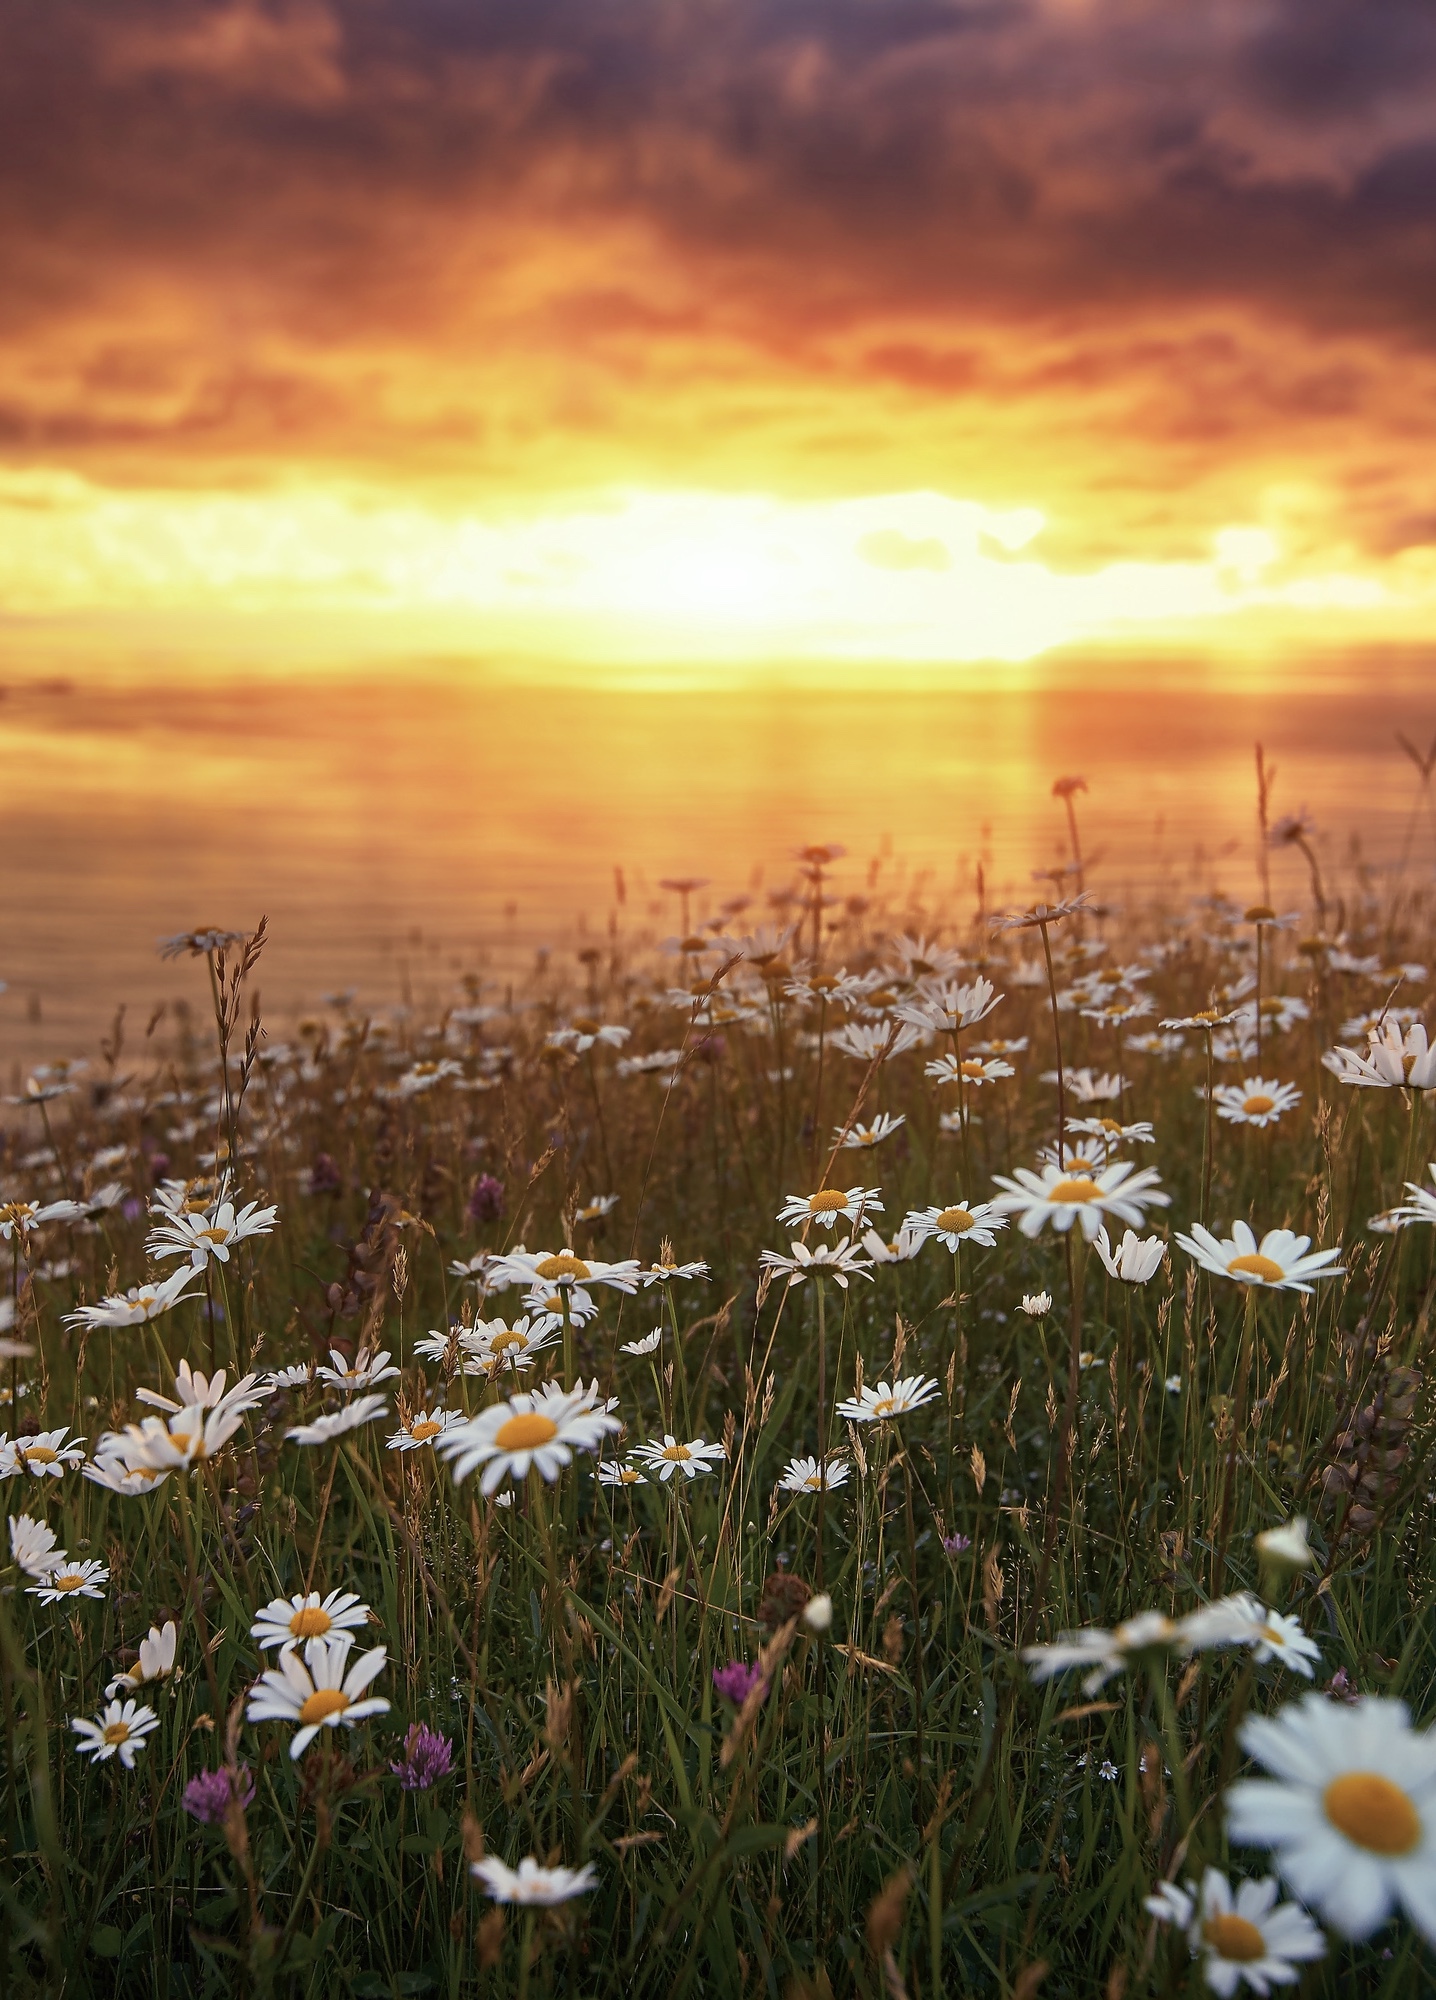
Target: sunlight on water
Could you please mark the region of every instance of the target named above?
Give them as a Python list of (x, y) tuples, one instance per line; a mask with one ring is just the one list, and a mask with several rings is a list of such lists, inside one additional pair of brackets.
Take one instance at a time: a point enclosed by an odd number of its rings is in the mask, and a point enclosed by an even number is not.
[[(7, 1064), (88, 1044), (122, 996), (134, 1037), (159, 999), (200, 990), (196, 969), (159, 963), (154, 940), (201, 923), (248, 928), (266, 912), (272, 937), (260, 980), (271, 1020), (343, 983), (376, 1003), (451, 988), (455, 966), (485, 963), (498, 978), (544, 944), (571, 951), (579, 924), (601, 933), (616, 907), (616, 868), (623, 871), (622, 927), (664, 934), (678, 919), (657, 881), (676, 872), (711, 876), (710, 905), (746, 890), (761, 917), (766, 893), (790, 880), (790, 849), (807, 840), (844, 842), (836, 889), (888, 897), (898, 913), (914, 891), (971, 919), (981, 858), (989, 907), (1033, 892), (1030, 870), (1062, 858), (1066, 831), (1052, 780), (1080, 772), (1091, 789), (1079, 802), (1094, 886), (1109, 896), (1222, 885), (1244, 895), (1255, 881), (1253, 744), (1260, 739), (1278, 770), (1272, 812), (1310, 808), (1333, 866), (1357, 834), (1368, 858), (1394, 864), (1407, 840), (1419, 776), (1394, 739), (1399, 727), (1424, 748), (1436, 720), (1430, 671), (1416, 661), (1263, 671), (1067, 661), (877, 690), (812, 674), (725, 691), (527, 685), (483, 671), (121, 688), (84, 682), (14, 685), (0, 708), (6, 853), (0, 1047)], [(1273, 858), (1274, 894), (1287, 906), (1305, 894), (1298, 857)], [(1430, 875), (1433, 826), (1423, 817), (1412, 836), (1410, 868)]]

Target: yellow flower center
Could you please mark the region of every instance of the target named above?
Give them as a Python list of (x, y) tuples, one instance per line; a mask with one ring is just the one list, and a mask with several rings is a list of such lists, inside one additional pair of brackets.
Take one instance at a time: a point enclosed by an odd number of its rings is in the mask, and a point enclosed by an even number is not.
[(319, 1688), (305, 1700), (299, 1711), (299, 1721), (306, 1726), (324, 1723), (331, 1717), (343, 1713), (350, 1704), (350, 1696), (338, 1688)]
[(196, 1232), (198, 1237), (219, 1244), (227, 1242), (231, 1231), (224, 1227), (210, 1227)]
[(122, 1721), (116, 1721), (107, 1725), (103, 1732), (103, 1740), (106, 1745), (117, 1746), (129, 1740), (131, 1733), (130, 1726)]
[(848, 1204), (846, 1195), (840, 1190), (824, 1189), (810, 1196), (808, 1207), (812, 1214), (836, 1213), (845, 1209)]
[(978, 1078), (982, 1076), (984, 1069), (983, 1060), (976, 1058), (963, 1059), (960, 1065), (960, 1072), (964, 1078)]
[(67, 1592), (81, 1588), (86, 1579), (78, 1573), (56, 1573), (51, 1576), (50, 1585), (53, 1589), (62, 1592)]
[(1271, 1096), (1261, 1093), (1256, 1093), (1244, 1100), (1242, 1108), (1247, 1115), (1258, 1116), (1267, 1114), (1275, 1109), (1275, 1101)]
[(807, 1476), (803, 1483), (806, 1490), (820, 1490), (822, 1483), (822, 1475), (816, 1472)]
[(874, 1416), (883, 1416), (894, 1413), (899, 1406), (896, 1398), (890, 1397), (876, 1400), (872, 1406)]
[(936, 1218), (938, 1227), (945, 1231), (961, 1233), (972, 1227), (973, 1218), (970, 1212), (961, 1206), (943, 1209)]
[(619, 1483), (626, 1484), (638, 1482), (640, 1476), (636, 1469), (629, 1467), (621, 1467), (619, 1474)]
[(491, 1342), (491, 1352), (499, 1353), (513, 1347), (523, 1348), (527, 1343), (524, 1336), (511, 1329), (507, 1329), (494, 1336)]
[(47, 1446), (28, 1446), (20, 1445), (18, 1454), (28, 1462), (47, 1464), (57, 1462), (59, 1455), (55, 1450)]
[(1272, 1259), (1257, 1253), (1238, 1256), (1226, 1266), (1230, 1275), (1248, 1274), (1263, 1283), (1279, 1284), (1286, 1275), (1281, 1265)]
[(290, 1633), (297, 1639), (306, 1639), (325, 1636), (331, 1628), (332, 1619), (329, 1613), (320, 1606), (308, 1606), (294, 1612), (289, 1622)]
[(685, 953), (702, 953), (706, 948), (707, 942), (700, 934), (689, 934), (680, 941), (680, 950)]
[(535, 1268), (537, 1276), (546, 1282), (556, 1282), (566, 1278), (581, 1280), (591, 1277), (589, 1267), (580, 1259), (570, 1253), (566, 1252), (541, 1259)]
[(1395, 1782), (1377, 1773), (1359, 1771), (1344, 1773), (1327, 1786), (1321, 1798), (1328, 1821), (1355, 1844), (1380, 1855), (1397, 1856), (1409, 1853), (1419, 1844), (1423, 1832), (1420, 1818), (1408, 1794)]
[(1216, 1024), (1224, 1018), (1222, 1010), (1215, 1008), (1199, 1010), (1192, 1018), (1201, 1024)]
[(1048, 1199), (1054, 1203), (1079, 1204), (1101, 1200), (1102, 1191), (1091, 1178), (1086, 1176), (1059, 1180), (1049, 1191)]
[(411, 1426), (410, 1434), (413, 1440), (421, 1443), (427, 1441), (441, 1431), (443, 1427), (440, 1423), (432, 1420), (424, 1420)]
[(510, 1451), (532, 1450), (553, 1440), (558, 1434), (558, 1427), (547, 1417), (537, 1412), (514, 1414), (502, 1424), (495, 1435), (495, 1441), (502, 1450)]
[(675, 1444), (664, 1448), (661, 1455), (666, 1460), (674, 1462), (687, 1462), (693, 1457), (689, 1448), (683, 1444)]
[(1203, 1926), (1203, 1937), (1220, 1958), (1246, 1964), (1266, 1956), (1266, 1944), (1260, 1929), (1250, 1921), (1234, 1913), (1220, 1913), (1207, 1920)]
[(600, 1024), (596, 1018), (588, 1016), (577, 1016), (572, 1023), (573, 1028), (581, 1034), (591, 1035), (596, 1033)]
[(1250, 906), (1245, 913), (1245, 921), (1253, 923), (1265, 923), (1274, 922), (1276, 913), (1272, 907), (1262, 904)]

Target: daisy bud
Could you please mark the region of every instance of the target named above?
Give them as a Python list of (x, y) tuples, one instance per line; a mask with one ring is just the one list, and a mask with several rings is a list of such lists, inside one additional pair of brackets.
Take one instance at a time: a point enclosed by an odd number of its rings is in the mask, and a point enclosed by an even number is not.
[(802, 1613), (803, 1622), (812, 1633), (820, 1635), (828, 1632), (833, 1620), (833, 1605), (831, 1595), (820, 1592), (809, 1599)]

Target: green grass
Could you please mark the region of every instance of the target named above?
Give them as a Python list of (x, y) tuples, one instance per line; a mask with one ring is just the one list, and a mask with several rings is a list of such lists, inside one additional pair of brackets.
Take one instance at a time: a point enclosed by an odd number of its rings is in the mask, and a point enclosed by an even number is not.
[[(1020, 1645), (1152, 1608), (1183, 1614), (1223, 1589), (1260, 1588), (1253, 1534), (1305, 1512), (1321, 1562), (1281, 1599), (1323, 1648), (1318, 1674), (1434, 1712), (1428, 1395), (1365, 1441), (1363, 1514), (1327, 1475), (1400, 1369), (1426, 1368), (1436, 1231), (1369, 1234), (1366, 1221), (1424, 1173), (1434, 1134), (1422, 1094), (1342, 1088), (1319, 1064), (1346, 1017), (1382, 1004), (1391, 982), (1333, 972), (1292, 933), (1266, 933), (1265, 988), (1303, 996), (1310, 1018), (1266, 1039), (1262, 1069), (1304, 1093), (1271, 1133), (1216, 1124), (1206, 1214), (1342, 1244), (1347, 1274), (1309, 1298), (1264, 1294), (1242, 1382), (1243, 1291), (1173, 1254), (1149, 1287), (1123, 1287), (1051, 1229), (962, 1254), (960, 1309), (941, 1247), (838, 1288), (759, 1283), (759, 1250), (788, 1247), (779, 1201), (829, 1183), (881, 1186), (889, 1232), (909, 1208), (980, 1198), (1057, 1135), (1047, 986), (1012, 983), (1018, 942), (950, 922), (942, 933), (1007, 994), (973, 1039), (1028, 1036), (1014, 1079), (972, 1091), (966, 1136), (939, 1127), (955, 1095), (925, 1078), (921, 1049), (876, 1066), (834, 1052), (842, 1005), (799, 1005), (745, 960), (687, 1006), (662, 996), (696, 961), (660, 957), (618, 928), (584, 963), (543, 965), (520, 992), (456, 988), (450, 1006), (494, 1003), (487, 1018), (377, 1023), (332, 1011), (279, 1051), (245, 1035), (233, 953), (215, 988), (237, 1104), (217, 1093), (216, 1050), (192, 1019), (91, 1071), (11, 1140), (7, 1195), (37, 1200), (114, 1177), (148, 1193), (157, 1152), (188, 1177), (233, 1143), (241, 1195), (279, 1203), (279, 1226), (216, 1267), (213, 1318), (203, 1294), (147, 1327), (79, 1336), (64, 1313), (146, 1273), (144, 1213), (46, 1229), (16, 1266), (19, 1333), (39, 1347), (10, 1430), (70, 1424), (90, 1441), (143, 1415), (134, 1388), (168, 1389), (178, 1359), (268, 1369), (368, 1342), (394, 1351), (409, 1408), (441, 1384), (415, 1341), (472, 1313), (476, 1290), (449, 1263), (507, 1245), (709, 1261), (711, 1278), (631, 1298), (599, 1289), (599, 1316), (572, 1336), (573, 1368), (619, 1398), (624, 1450), (667, 1429), (728, 1445), (715, 1477), (603, 1489), (589, 1457), (499, 1509), (425, 1450), (386, 1451), (387, 1421), (314, 1451), (284, 1441), (286, 1428), (344, 1400), (315, 1390), (275, 1394), (216, 1458), (137, 1499), (81, 1479), (13, 1478), (3, 1497), (111, 1568), (103, 1599), (42, 1607), (12, 1567), (0, 1608), (4, 1709), (0, 1945), (12, 1994), (770, 1994), (1130, 1996), (1200, 1990), (1200, 1971), (1142, 1907), (1156, 1882), (1208, 1862), (1259, 1875), (1261, 1854), (1226, 1849), (1220, 1790), (1241, 1765), (1235, 1722), (1305, 1691), (1295, 1674), (1223, 1652), (1134, 1670), (1086, 1700), (1074, 1675), (1034, 1687)], [(1252, 961), (1250, 923), (1178, 908), (1053, 926), (1059, 985), (1072, 944), (1106, 937), (1116, 965), (1159, 937), (1180, 945), (1145, 981), (1156, 1011), (1118, 1033), (1064, 1011), (1064, 1062), (1125, 1073), (1124, 1116), (1154, 1121), (1157, 1142), (1117, 1153), (1157, 1168), (1172, 1202), (1147, 1222), (1174, 1235), (1202, 1213), (1206, 1126), (1200, 1034), (1177, 1056), (1134, 1053), (1131, 1034), (1196, 1008)], [(369, 1605), (391, 1712), (289, 1760), (287, 1728), (244, 1721), (257, 1608), (310, 1576)], [(68, 1718), (97, 1714), (106, 1681), (165, 1617), (179, 1623), (179, 1676), (146, 1692), (161, 1720), (131, 1771), (78, 1756)], [(1433, 1975), (1418, 1939), (1396, 1922), (1304, 1973), (1304, 1993), (1415, 1994)], [(742, 1730), (711, 1675), (773, 1642), (770, 1578), (786, 1570), (832, 1595), (830, 1632), (778, 1623), (771, 1693)], [(595, 1891), (553, 1912), (497, 1911), (468, 1874), (478, 1853), (595, 1867)], [(1431, 955), (1429, 903), (1377, 904), (1358, 880), (1328, 930), (1384, 964)], [(845, 1433), (832, 1408), (862, 1376), (931, 1375), (943, 1393), (907, 1417)], [(553, 1055), (547, 1032), (588, 1013), (633, 1029), (623, 1054), (683, 1046), (682, 1073), (620, 1075), (615, 1050)], [(824, 967), (877, 965), (898, 928), (940, 920), (877, 899), (824, 938)], [(257, 1796), (225, 1833), (184, 1813), (183, 1785), (230, 1755), (251, 1767)], [(453, 1739), (453, 1775), (406, 1795), (388, 1772), (412, 1721)], [(829, 1441), (852, 1461), (851, 1481), (817, 1501), (774, 1493), (786, 1462)], [(834, 1130), (880, 1109), (906, 1115), (898, 1137), (829, 1164)], [(395, 1079), (443, 1054), (464, 1074), (404, 1098)], [(504, 1214), (478, 1224), (466, 1212), (479, 1174), (504, 1183)], [(364, 1233), (373, 1189), (396, 1197), (394, 1226)], [(459, 1377), (446, 1400), (475, 1411), (497, 1391)], [(622, 1199), (592, 1228), (571, 1218), (597, 1192)], [(651, 1360), (618, 1350), (663, 1322)], [(559, 1342), (524, 1383), (565, 1371)], [(1055, 1304), (1034, 1321), (1017, 1304), (1043, 1288)], [(123, 1165), (90, 1170), (100, 1148), (122, 1146)], [(483, 1316), (522, 1310), (508, 1291)]]

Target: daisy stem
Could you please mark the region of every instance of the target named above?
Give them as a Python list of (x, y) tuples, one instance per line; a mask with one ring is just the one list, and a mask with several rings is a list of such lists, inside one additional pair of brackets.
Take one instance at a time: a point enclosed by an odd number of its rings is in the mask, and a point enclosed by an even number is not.
[(926, 1823), (924, 1751), (924, 1712), (925, 1704), (922, 1618), (922, 1605), (917, 1586), (918, 1575), (913, 1497), (914, 1472), (911, 1444), (905, 1447), (903, 1466), (905, 1516), (914, 1635), (913, 1677), (914, 1695), (914, 1758), (916, 1777), (914, 1816), (917, 1826)]
[(530, 1968), (535, 1921), (532, 1909), (525, 1911), (521, 1935), (519, 1979), (517, 1991), (517, 2000), (528, 2000)]
[(1162, 1657), (1153, 1661), (1150, 1668), (1150, 1679), (1156, 1703), (1160, 1713), (1168, 1763), (1175, 1793), (1181, 1831), (1184, 1839), (1191, 1826), (1192, 1814), (1185, 1761), (1176, 1711), (1167, 1678), (1166, 1659)]
[(1206, 1094), (1200, 1219), (1204, 1227), (1209, 1225), (1210, 1197), (1214, 1150), (1214, 1064), (1212, 1040), (1212, 1029), (1208, 1027), (1205, 1035), (1206, 1049)]
[(305, 1584), (306, 1595), (311, 1591), (318, 1558), (322, 1534), (334, 1481), (341, 1444), (336, 1440), (332, 1449), (328, 1473), (314, 1531), (310, 1562)]
[(1246, 1408), (1257, 1316), (1257, 1286), (1247, 1285), (1243, 1326), (1238, 1360), (1234, 1399), (1231, 1411), (1231, 1432), (1224, 1473), (1217, 1542), (1213, 1562), (1212, 1596), (1219, 1597), (1223, 1590), (1234, 1497), (1235, 1472), (1241, 1436), (1246, 1420)]
[(818, 1422), (820, 1478), (816, 1514), (815, 1586), (820, 1593), (824, 1587), (824, 1542), (827, 1459), (830, 1425), (827, 1407), (825, 1299), (825, 1286), (820, 1277), (816, 1282), (818, 1333)]
[(1255, 1022), (1255, 1058), (1258, 1077), (1263, 1074), (1262, 1061), (1262, 1013), (1261, 1006), (1262, 994), (1263, 948), (1264, 925), (1258, 920), (1256, 927), (1254, 1018)]
[(182, 1472), (176, 1480), (178, 1504), (189, 1584), (189, 1592), (213, 1707), (212, 1712), (217, 1728), (224, 1713), (219, 1691), (207, 1620), (203, 1607), (190, 1518), (190, 1495)]
[(1042, 922), (1039, 926), (1047, 974), (1054, 1035), (1057, 1076), (1058, 1108), (1058, 1169), (1062, 1170), (1065, 1147), (1065, 1077), (1055, 976), (1047, 924)]

